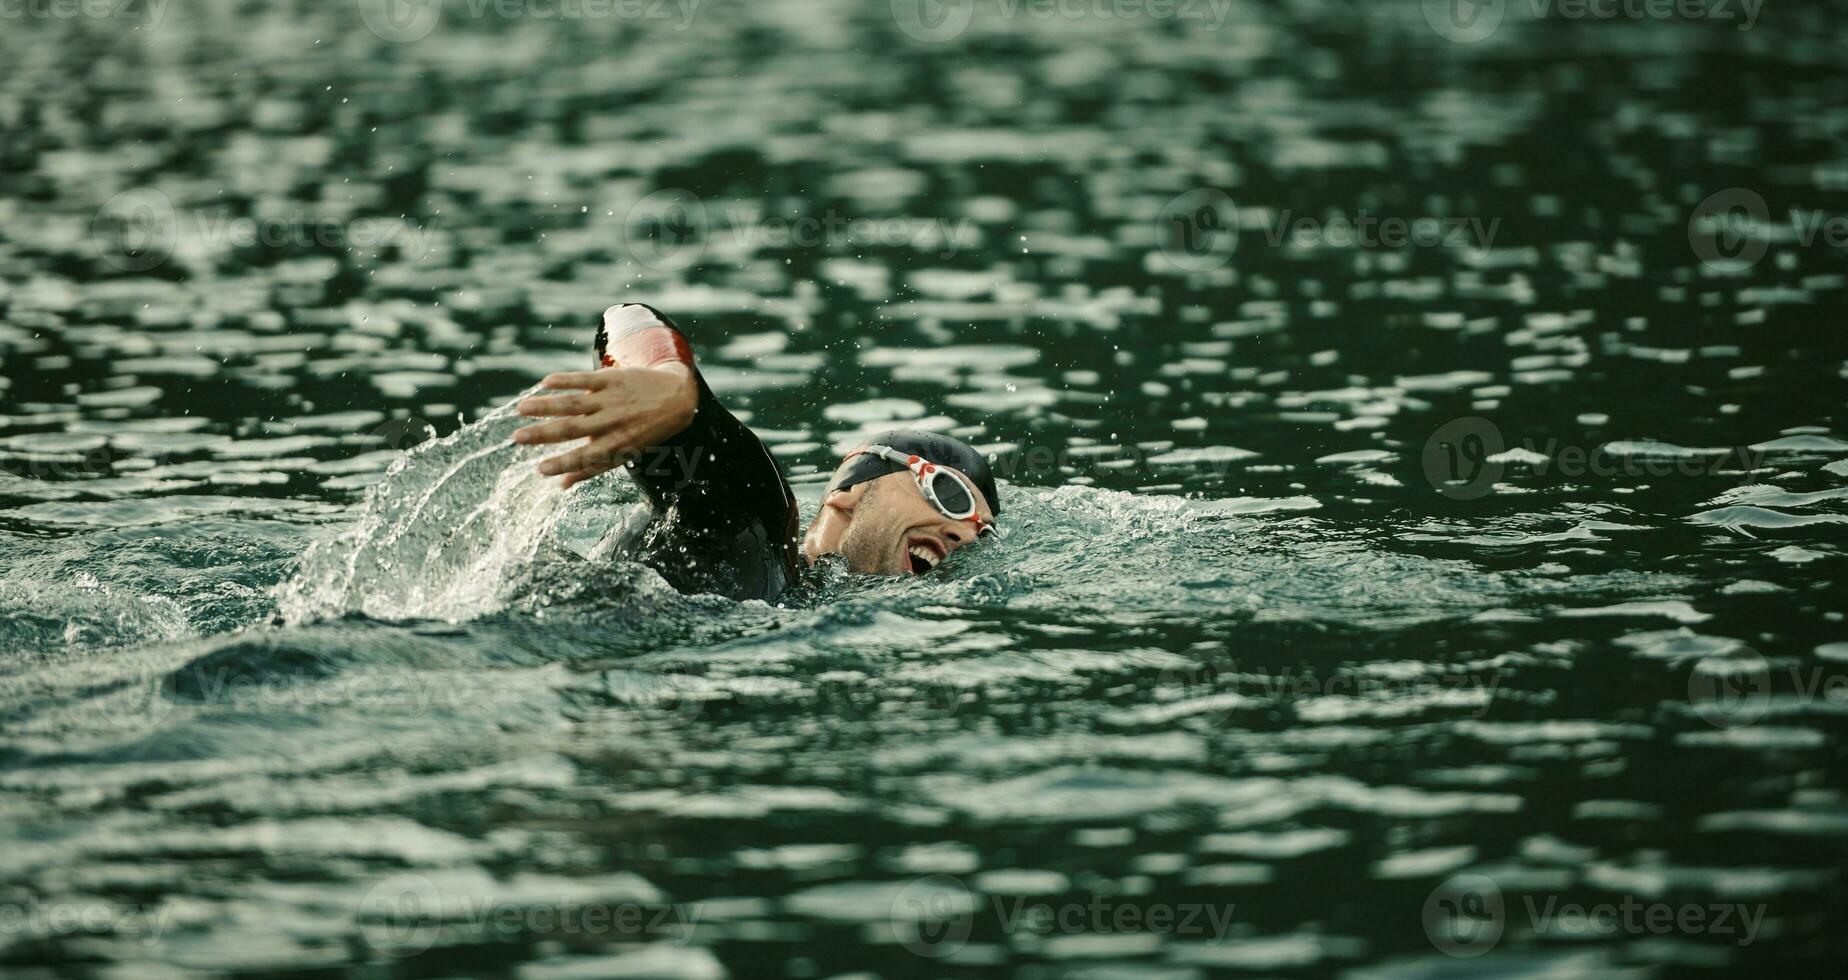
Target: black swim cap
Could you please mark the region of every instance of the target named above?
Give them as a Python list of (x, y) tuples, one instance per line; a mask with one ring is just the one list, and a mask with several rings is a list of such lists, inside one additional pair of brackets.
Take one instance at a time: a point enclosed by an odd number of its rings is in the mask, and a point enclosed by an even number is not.
[[(918, 456), (930, 462), (955, 468), (968, 476), (990, 505), (995, 516), (999, 516), (1001, 508), (993, 475), (987, 460), (981, 453), (962, 441), (946, 435), (918, 430), (889, 430), (861, 440), (860, 446), (876, 444), (883, 445), (907, 454)], [(905, 469), (903, 466), (871, 453), (862, 453), (849, 458), (828, 487), (827, 492), (847, 489), (859, 483)]]

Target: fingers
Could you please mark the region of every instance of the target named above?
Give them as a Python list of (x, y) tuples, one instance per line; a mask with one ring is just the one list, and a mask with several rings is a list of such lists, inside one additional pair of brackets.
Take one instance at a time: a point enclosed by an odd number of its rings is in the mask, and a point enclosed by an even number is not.
[(597, 410), (598, 406), (595, 400), (589, 396), (581, 395), (563, 395), (561, 396), (539, 396), (524, 398), (517, 407), (520, 414), (529, 417), (537, 417), (579, 415), (591, 414)]
[(598, 417), (578, 415), (550, 422), (526, 426), (515, 431), (513, 438), (515, 442), (524, 445), (551, 444), (594, 435), (603, 427)]
[(589, 371), (585, 372), (561, 372), (548, 375), (541, 381), (541, 385), (546, 388), (563, 389), (598, 390), (606, 386), (612, 380), (611, 376), (600, 371)]
[(608, 465), (598, 464), (583, 470), (565, 474), (561, 481), (561, 489), (567, 490), (574, 485), (587, 480), (616, 468), (615, 463), (611, 461)]
[(625, 462), (635, 454), (634, 450), (625, 448), (625, 440), (618, 436), (605, 436), (577, 449), (544, 459), (537, 468), (541, 474), (549, 476), (568, 474), (601, 466), (608, 469)]

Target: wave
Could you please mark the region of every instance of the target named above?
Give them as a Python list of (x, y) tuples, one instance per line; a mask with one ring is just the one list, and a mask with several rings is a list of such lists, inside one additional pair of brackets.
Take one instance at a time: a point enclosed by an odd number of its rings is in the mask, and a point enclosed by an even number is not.
[(467, 620), (505, 607), (542, 552), (575, 557), (557, 530), (567, 512), (590, 506), (613, 517), (621, 506), (639, 501), (639, 492), (627, 480), (599, 479), (570, 494), (538, 475), (533, 464), (556, 449), (515, 445), (510, 437), (526, 420), (515, 412), (516, 398), (449, 436), (416, 446), (394, 463), (365, 497), (361, 518), (337, 536), (316, 542), (303, 556), (298, 574), (278, 589), (278, 609), (283, 622), (293, 624), (357, 612), (380, 619)]

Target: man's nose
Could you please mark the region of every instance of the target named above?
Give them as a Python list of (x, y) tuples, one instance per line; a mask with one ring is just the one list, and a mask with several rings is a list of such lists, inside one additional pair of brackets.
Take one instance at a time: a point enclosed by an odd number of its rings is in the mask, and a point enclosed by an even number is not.
[(959, 521), (954, 523), (946, 522), (942, 529), (942, 534), (949, 550), (953, 551), (975, 539), (976, 535), (973, 526), (966, 522)]

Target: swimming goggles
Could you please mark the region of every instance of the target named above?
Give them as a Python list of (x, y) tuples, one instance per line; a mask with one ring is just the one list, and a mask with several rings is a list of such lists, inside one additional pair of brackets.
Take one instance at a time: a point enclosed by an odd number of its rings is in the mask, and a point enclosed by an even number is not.
[(864, 453), (869, 453), (907, 468), (915, 479), (924, 498), (946, 517), (955, 520), (967, 520), (975, 523), (978, 537), (993, 541), (1003, 536), (997, 526), (977, 516), (977, 493), (964, 477), (952, 470), (938, 466), (914, 454), (906, 454), (884, 445), (870, 444), (849, 454), (847, 458)]

